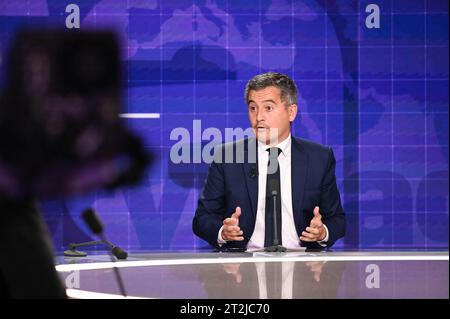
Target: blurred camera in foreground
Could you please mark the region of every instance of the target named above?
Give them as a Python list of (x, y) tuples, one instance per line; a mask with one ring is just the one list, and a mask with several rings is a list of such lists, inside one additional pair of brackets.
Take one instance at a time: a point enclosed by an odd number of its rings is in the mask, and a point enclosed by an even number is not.
[(31, 31), (20, 32), (11, 45), (7, 62), (5, 83), (0, 101), (0, 196), (11, 199), (56, 197), (86, 192), (102, 187), (110, 188), (138, 182), (150, 160), (150, 155), (145, 152), (139, 139), (129, 132), (119, 118), (122, 105), (119, 45), (113, 33), (96, 31), (53, 31), (49, 30)]

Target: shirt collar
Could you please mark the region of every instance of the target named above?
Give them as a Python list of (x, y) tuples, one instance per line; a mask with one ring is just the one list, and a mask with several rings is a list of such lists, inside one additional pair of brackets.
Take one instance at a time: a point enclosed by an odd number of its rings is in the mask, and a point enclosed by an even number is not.
[[(284, 156), (288, 156), (290, 155), (291, 147), (291, 134), (289, 134), (287, 138), (280, 143), (275, 146), (281, 149), (282, 153)], [(258, 141), (258, 149), (260, 154), (264, 152), (268, 149), (272, 147), (272, 146), (267, 145), (259, 140)]]

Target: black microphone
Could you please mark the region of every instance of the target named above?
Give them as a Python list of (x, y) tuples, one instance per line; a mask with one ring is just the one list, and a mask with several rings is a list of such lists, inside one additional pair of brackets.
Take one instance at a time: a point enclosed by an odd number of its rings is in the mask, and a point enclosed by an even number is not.
[(254, 167), (252, 167), (249, 173), (249, 177), (251, 178), (255, 178), (258, 174), (257, 169)]
[(90, 208), (88, 208), (83, 211), (82, 216), (85, 222), (93, 233), (97, 235), (101, 235), (103, 232), (103, 226), (95, 212)]
[[(103, 232), (103, 226), (94, 210), (90, 208), (88, 208), (83, 211), (82, 216), (84, 220), (92, 232), (100, 237), (101, 240), (108, 245), (112, 249), (108, 250), (112, 262), (115, 262), (115, 260), (112, 254), (113, 254), (119, 259), (126, 259), (127, 253), (117, 246), (112, 245), (107, 239)], [(125, 297), (127, 296), (123, 282), (118, 268), (117, 267), (113, 267), (118, 284), (122, 295)], [(119, 258), (123, 256), (125, 258)]]
[(274, 226), (273, 234), (274, 234), (273, 238), (273, 242), (272, 246), (268, 247), (266, 247), (265, 251), (274, 252), (285, 252), (286, 248), (280, 245), (280, 241), (278, 232), (277, 221), (277, 198), (278, 194), (279, 184), (278, 180), (274, 179), (272, 179), (269, 183), (269, 189), (271, 196), (272, 194), (273, 202), (273, 228)]

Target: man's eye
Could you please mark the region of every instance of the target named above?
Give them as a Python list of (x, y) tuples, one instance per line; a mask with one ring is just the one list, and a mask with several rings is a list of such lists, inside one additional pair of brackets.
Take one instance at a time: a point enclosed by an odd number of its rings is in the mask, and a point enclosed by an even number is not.
[(273, 106), (269, 105), (265, 107), (267, 111), (272, 111), (273, 110)]
[(251, 107), (250, 105), (249, 110), (252, 112), (256, 110), (256, 107), (252, 106)]

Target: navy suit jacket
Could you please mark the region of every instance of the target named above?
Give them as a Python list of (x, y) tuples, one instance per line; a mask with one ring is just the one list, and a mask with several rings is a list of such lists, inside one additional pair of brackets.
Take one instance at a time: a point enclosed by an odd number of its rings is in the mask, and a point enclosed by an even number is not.
[[(238, 205), (241, 209), (241, 215), (239, 221), (239, 226), (243, 232), (244, 240), (227, 242), (226, 247), (234, 247), (245, 248), (253, 233), (255, 225), (257, 211), (258, 191), (258, 163), (251, 163), (248, 159), (251, 142), (257, 145), (255, 137), (236, 142), (222, 145), (222, 152), (216, 152), (223, 157), (216, 157), (210, 166), (205, 185), (199, 199), (192, 226), (194, 233), (214, 247), (218, 247), (217, 240), (218, 233), (223, 224), (223, 220), (231, 216)], [(345, 214), (341, 205), (340, 195), (336, 184), (335, 171), (336, 162), (331, 148), (292, 136), (291, 141), (291, 157), (292, 201), (293, 215), (298, 236), (308, 227), (313, 216), (314, 207), (319, 205), (323, 223), (327, 226), (329, 233), (328, 247), (332, 246), (336, 240), (344, 236), (345, 232)], [(223, 156), (232, 147), (236, 155), (236, 150), (243, 149), (245, 156), (244, 162), (225, 163)], [(315, 242), (302, 242), (302, 246), (310, 248), (324, 248)]]

